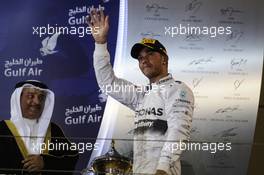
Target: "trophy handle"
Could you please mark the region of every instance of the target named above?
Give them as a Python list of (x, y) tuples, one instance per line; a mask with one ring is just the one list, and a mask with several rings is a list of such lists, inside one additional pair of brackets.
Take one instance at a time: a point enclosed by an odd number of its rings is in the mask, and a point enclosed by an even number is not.
[(92, 174), (90, 175), (96, 175), (95, 172), (96, 173), (92, 167), (89, 168), (84, 169), (81, 171), (81, 175), (89, 175), (91, 174), (89, 173), (94, 173)]

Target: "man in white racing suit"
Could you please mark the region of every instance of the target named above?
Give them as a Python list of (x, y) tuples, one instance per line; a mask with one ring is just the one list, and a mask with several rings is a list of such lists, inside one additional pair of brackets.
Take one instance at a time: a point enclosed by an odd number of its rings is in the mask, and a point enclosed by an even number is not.
[(107, 36), (109, 28), (109, 23), (108, 16), (105, 17), (102, 11), (98, 12), (94, 10), (87, 19), (88, 24), (93, 30), (93, 36), (95, 40), (94, 63), (95, 72), (98, 84), (103, 91), (105, 87), (114, 86), (126, 86), (135, 87), (135, 89), (130, 91), (108, 92), (109, 95), (131, 109), (135, 111), (135, 115), (134, 144), (133, 173), (138, 174), (173, 175), (181, 175), (180, 156), (181, 154), (180, 143), (189, 140), (194, 104), (194, 97), (192, 91), (182, 82), (174, 80), (168, 72), (168, 57), (165, 47), (157, 40), (144, 38), (140, 43), (136, 43), (132, 48), (131, 52), (131, 56), (138, 60), (140, 69), (145, 76), (149, 79), (150, 83), (147, 91), (136, 91), (137, 87), (132, 83), (120, 78), (116, 77), (110, 63), (110, 56), (107, 47)]

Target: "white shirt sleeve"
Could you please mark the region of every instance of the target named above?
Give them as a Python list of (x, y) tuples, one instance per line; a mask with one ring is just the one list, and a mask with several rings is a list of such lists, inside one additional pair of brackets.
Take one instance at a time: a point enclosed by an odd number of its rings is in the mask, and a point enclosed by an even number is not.
[(121, 103), (129, 107), (130, 109), (135, 110), (138, 99), (141, 94), (140, 93), (135, 91), (136, 86), (132, 83), (126, 80), (116, 77), (111, 64), (110, 61), (110, 55), (107, 49), (107, 44), (96, 44), (95, 42), (94, 61), (94, 67), (97, 81), (99, 86), (102, 91), (108, 95), (109, 95)]

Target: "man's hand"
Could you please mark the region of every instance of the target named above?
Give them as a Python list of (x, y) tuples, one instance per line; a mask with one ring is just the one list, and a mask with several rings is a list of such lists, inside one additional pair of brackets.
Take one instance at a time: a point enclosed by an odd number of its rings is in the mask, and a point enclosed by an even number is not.
[(91, 26), (92, 30), (92, 34), (95, 41), (95, 42), (99, 44), (103, 44), (107, 42), (107, 37), (109, 29), (109, 16), (105, 16), (102, 10), (99, 11), (99, 12), (94, 9), (93, 9), (90, 14), (90, 15), (86, 17), (86, 20), (90, 28)]
[(27, 170), (25, 171), (34, 172), (38, 172), (44, 168), (44, 162), (42, 156), (38, 155), (29, 155), (27, 158), (22, 161), (22, 162), (24, 165), (23, 164), (23, 169)]
[(161, 170), (157, 170), (155, 174), (156, 175), (168, 175), (165, 171)]

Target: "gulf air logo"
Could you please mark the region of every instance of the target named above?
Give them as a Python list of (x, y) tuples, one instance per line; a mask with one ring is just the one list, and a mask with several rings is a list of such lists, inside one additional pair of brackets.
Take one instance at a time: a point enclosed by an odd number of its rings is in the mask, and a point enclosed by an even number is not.
[(50, 37), (46, 37), (43, 41), (42, 39), (42, 47), (40, 48), (40, 52), (42, 56), (45, 56), (53, 54), (59, 52), (55, 50), (57, 43), (58, 35), (59, 37), (60, 33), (56, 33)]

